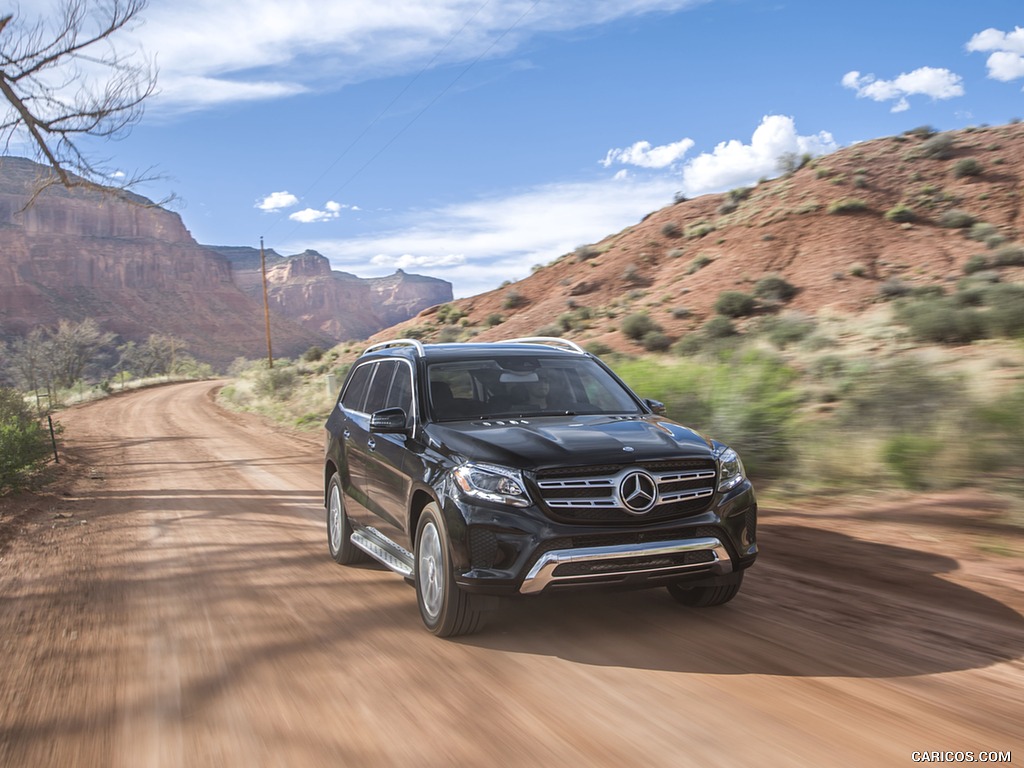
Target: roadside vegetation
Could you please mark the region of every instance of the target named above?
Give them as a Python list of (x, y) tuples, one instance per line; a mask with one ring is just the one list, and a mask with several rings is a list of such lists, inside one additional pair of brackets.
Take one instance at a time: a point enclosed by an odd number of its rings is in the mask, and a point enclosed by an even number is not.
[[(1024, 488), (1024, 297), (1013, 284), (982, 286), (980, 298), (968, 300), (959, 293), (973, 288), (968, 284), (951, 296), (930, 294), (902, 296), (867, 317), (814, 317), (787, 310), (744, 319), (743, 329), (722, 313), (662, 351), (652, 352), (645, 340), (663, 334), (646, 314), (629, 315), (622, 320), (621, 334), (637, 341), (636, 354), (621, 354), (598, 342), (591, 345), (638, 394), (664, 402), (670, 417), (731, 444), (739, 451), (752, 477), (776, 494), (805, 494), (886, 490), (937, 491), (973, 486), (1018, 495)], [(272, 372), (262, 363), (239, 362), (233, 372), (239, 377), (221, 396), (232, 407), (255, 411), (295, 427), (319, 430), (332, 407), (350, 362), (366, 344), (351, 341), (312, 360), (276, 361)], [(971, 340), (958, 341), (934, 329), (956, 317), (953, 307), (967, 307), (983, 318)], [(787, 287), (772, 279), (756, 293), (776, 301), (791, 294)]]
[(49, 434), (42, 421), (25, 400), (21, 393), (11, 387), (0, 387), (0, 493), (19, 488), (30, 484), (46, 461), (52, 454)]
[(211, 366), (199, 363), (189, 355), (184, 342), (171, 336), (154, 334), (142, 343), (120, 341), (114, 334), (102, 331), (95, 320), (87, 319), (81, 322), (60, 321), (56, 327), (36, 327), (27, 336), (0, 347), (0, 493), (30, 484), (38, 478), (40, 469), (53, 455), (47, 417), (62, 406), (100, 398), (119, 391), (177, 380), (205, 378), (212, 376)]

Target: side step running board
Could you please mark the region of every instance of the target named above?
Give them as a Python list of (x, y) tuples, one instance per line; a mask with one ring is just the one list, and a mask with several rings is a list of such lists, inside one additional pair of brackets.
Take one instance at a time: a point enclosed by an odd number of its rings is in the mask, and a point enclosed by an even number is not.
[(365, 527), (353, 532), (351, 536), (351, 543), (390, 569), (406, 578), (413, 578), (414, 555), (372, 527)]

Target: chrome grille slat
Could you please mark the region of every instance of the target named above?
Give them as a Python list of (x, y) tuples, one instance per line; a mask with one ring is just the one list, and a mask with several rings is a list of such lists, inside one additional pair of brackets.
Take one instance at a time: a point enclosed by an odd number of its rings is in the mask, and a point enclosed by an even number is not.
[[(554, 515), (580, 522), (617, 522), (651, 520), (694, 514), (703, 509), (702, 499), (710, 501), (715, 491), (717, 470), (712, 459), (683, 459), (654, 461), (628, 464), (542, 470), (537, 473), (536, 485), (544, 502)], [(641, 514), (630, 513), (621, 503), (619, 486), (624, 476), (637, 470), (648, 472), (657, 487), (657, 500), (648, 512)]]

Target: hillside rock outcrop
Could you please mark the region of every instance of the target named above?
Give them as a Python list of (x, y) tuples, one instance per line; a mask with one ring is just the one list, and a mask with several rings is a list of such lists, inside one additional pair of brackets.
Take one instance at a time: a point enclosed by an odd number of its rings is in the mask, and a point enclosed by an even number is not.
[[(392, 275), (374, 278), (360, 278), (349, 273), (333, 270), (327, 258), (315, 251), (308, 251), (285, 258), (273, 251), (266, 251), (268, 298), (272, 311), (301, 324), (309, 330), (325, 334), (337, 341), (365, 338), (384, 328), (409, 319), (428, 307), (453, 300), (452, 285), (444, 280), (397, 271)], [(259, 250), (208, 246), (231, 261), (233, 281), (247, 294), (261, 299), (262, 289)]]
[[(196, 243), (179, 216), (140, 196), (115, 190), (69, 189), (53, 184), (48, 168), (23, 158), (1, 157), (0, 162), (0, 340), (9, 340), (63, 319), (77, 322), (89, 317), (126, 340), (142, 341), (155, 332), (182, 338), (193, 357), (223, 367), (239, 356), (263, 357), (266, 347), (258, 251), (250, 248), (211, 248)], [(274, 253), (269, 274), (274, 354), (293, 357), (314, 345), (329, 346), (341, 339), (364, 338), (431, 305), (451, 298), (451, 285), (443, 281), (398, 273), (389, 277), (367, 279), (332, 271), (326, 258), (313, 252), (286, 259)]]

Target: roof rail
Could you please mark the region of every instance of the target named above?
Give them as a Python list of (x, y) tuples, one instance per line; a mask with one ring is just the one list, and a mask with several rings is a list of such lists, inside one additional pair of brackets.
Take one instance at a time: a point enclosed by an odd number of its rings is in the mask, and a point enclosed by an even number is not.
[(364, 355), (371, 352), (391, 347), (404, 346), (411, 346), (415, 348), (418, 357), (424, 357), (424, 348), (422, 343), (416, 339), (401, 338), (375, 343), (367, 347), (363, 352)]
[(537, 336), (533, 337), (525, 337), (502, 340), (500, 343), (515, 343), (538, 344), (556, 347), (562, 347), (578, 353), (585, 354), (585, 350), (574, 342), (563, 338), (544, 336)]

